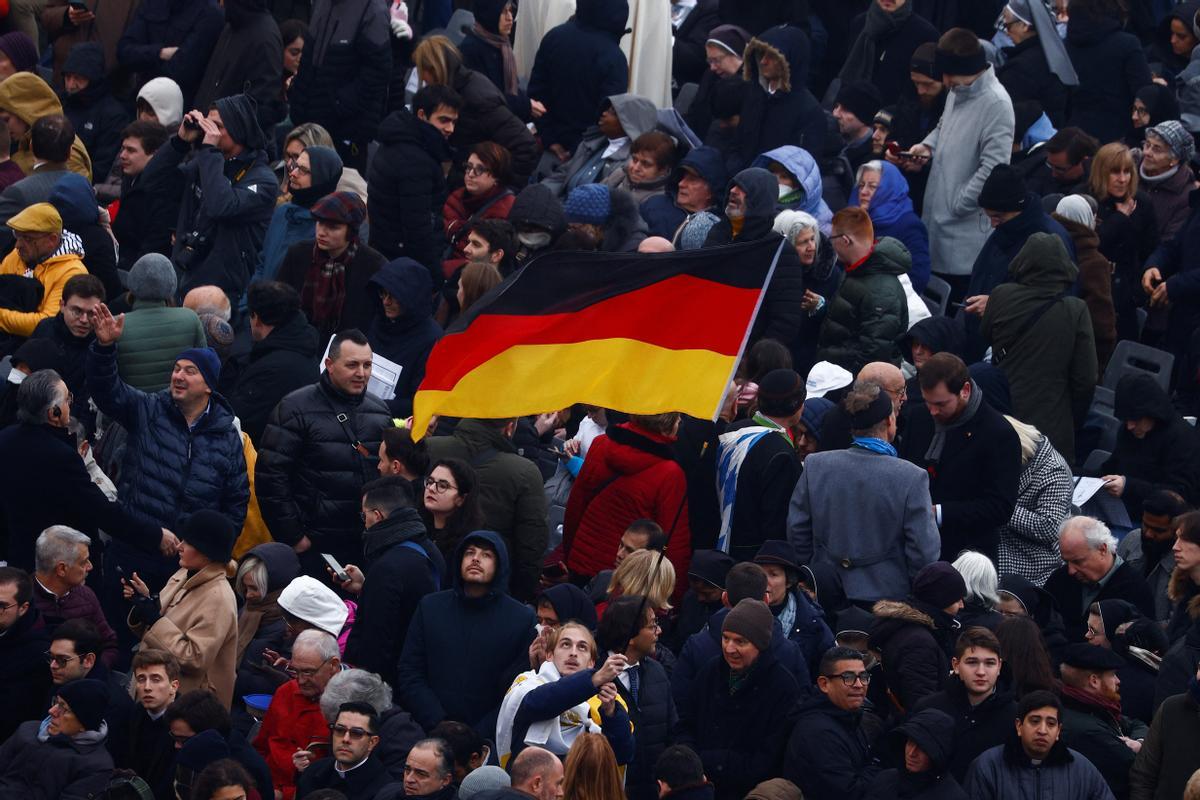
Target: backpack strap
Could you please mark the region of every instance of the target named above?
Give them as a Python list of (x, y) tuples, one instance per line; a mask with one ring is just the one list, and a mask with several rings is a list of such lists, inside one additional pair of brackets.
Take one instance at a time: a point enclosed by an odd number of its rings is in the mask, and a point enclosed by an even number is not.
[(993, 350), (993, 363), (997, 365), (1008, 355), (1012, 347), (1019, 343), (1047, 311), (1055, 305), (1066, 296), (1066, 292), (1062, 292), (1049, 299), (1026, 318), (1009, 345), (998, 350)]
[(425, 560), (432, 580), (434, 584), (434, 591), (440, 591), (441, 585), (441, 578), (432, 559), (423, 547), (413, 540), (407, 540), (401, 543), (401, 546), (420, 554)]

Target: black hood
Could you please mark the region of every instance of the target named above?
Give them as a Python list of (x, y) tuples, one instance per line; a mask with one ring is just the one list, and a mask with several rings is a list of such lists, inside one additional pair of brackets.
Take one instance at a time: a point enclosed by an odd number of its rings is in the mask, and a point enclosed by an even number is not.
[(935, 316), (916, 322), (902, 339), (902, 345), (906, 359), (911, 363), (913, 362), (911, 348), (914, 340), (922, 343), (935, 353), (948, 352), (963, 357), (965, 350), (965, 333), (960, 322), (946, 316)]
[(474, 0), (473, 9), (475, 21), (486, 30), (494, 34), (498, 34), (499, 19), (504, 7), (513, 0)]
[(265, 146), (265, 138), (257, 120), (257, 103), (250, 95), (239, 94), (217, 99), (214, 104), (220, 114), (223, 125), (233, 140), (249, 150), (262, 150)]
[(444, 162), (452, 160), (452, 152), (447, 141), (436, 128), (418, 118), (411, 112), (406, 109), (399, 109), (386, 117), (380, 125), (377, 136), (380, 145), (409, 145), (422, 149), (437, 161)]
[(1074, 12), (1070, 17), (1067, 27), (1066, 43), (1078, 46), (1091, 46), (1097, 44), (1110, 35), (1121, 30), (1121, 22), (1114, 18)]
[(508, 221), (515, 226), (527, 225), (549, 231), (553, 239), (559, 237), (566, 231), (567, 225), (562, 203), (552, 190), (543, 184), (533, 184), (522, 189), (515, 199), (508, 216)]
[(625, 32), (629, 15), (629, 6), (627, 0), (578, 0), (576, 5), (575, 18), (578, 23), (607, 33), (619, 40)]
[(298, 556), (291, 546), (276, 542), (270, 542), (253, 547), (245, 556), (255, 556), (264, 563), (267, 573), (267, 593), (283, 590), (300, 572), (300, 566)]
[(106, 65), (103, 47), (99, 42), (90, 41), (76, 44), (72, 47), (63, 63), (62, 72), (77, 74), (89, 79), (89, 86), (73, 95), (62, 90), (63, 104), (70, 107), (88, 106), (107, 94)]
[(250, 356), (252, 362), (272, 352), (281, 351), (289, 351), (314, 360), (314, 365), (319, 349), (319, 335), (315, 328), (309, 324), (304, 314), (298, 310), (291, 318), (274, 328), (268, 336), (252, 345)]
[(240, 29), (249, 25), (256, 17), (269, 14), (267, 0), (224, 0), (224, 8), (225, 20), (231, 28)]
[(910, 715), (905, 722), (891, 733), (893, 747), (898, 743), (900, 754), (900, 762), (903, 763), (903, 750), (905, 741), (911, 739), (928, 755), (932, 762), (932, 771), (938, 773), (944, 771), (954, 751), (956, 721), (945, 712), (935, 708), (929, 708)]
[(582, 623), (591, 630), (595, 630), (597, 623), (596, 608), (583, 590), (569, 582), (548, 587), (539, 597), (549, 602), (554, 609), (561, 623), (571, 619)]
[(1115, 416), (1122, 421), (1151, 417), (1162, 423), (1169, 423), (1179, 418), (1179, 414), (1172, 405), (1168, 396), (1154, 377), (1146, 373), (1137, 373), (1124, 376), (1117, 384), (1114, 404)]

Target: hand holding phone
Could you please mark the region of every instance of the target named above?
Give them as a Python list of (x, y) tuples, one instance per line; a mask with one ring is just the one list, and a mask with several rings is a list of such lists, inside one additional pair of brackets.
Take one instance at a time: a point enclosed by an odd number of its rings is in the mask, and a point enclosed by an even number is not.
[(347, 582), (351, 579), (349, 575), (337, 559), (327, 553), (322, 553), (321, 555), (337, 580), (343, 583)]

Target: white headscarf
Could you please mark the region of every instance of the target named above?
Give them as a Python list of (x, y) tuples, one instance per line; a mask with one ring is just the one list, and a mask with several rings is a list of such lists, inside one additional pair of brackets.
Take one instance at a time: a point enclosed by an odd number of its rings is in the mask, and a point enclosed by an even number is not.
[(1083, 225), (1092, 230), (1095, 226), (1095, 214), (1091, 205), (1086, 197), (1078, 194), (1064, 196), (1059, 202), (1055, 210), (1056, 215)]

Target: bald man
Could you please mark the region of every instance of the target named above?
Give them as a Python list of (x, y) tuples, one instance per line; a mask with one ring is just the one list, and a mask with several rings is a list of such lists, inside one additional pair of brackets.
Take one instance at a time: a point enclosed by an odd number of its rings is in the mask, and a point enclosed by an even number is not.
[(230, 322), (231, 314), (231, 305), (228, 297), (220, 287), (213, 285), (203, 285), (191, 289), (185, 296), (183, 306), (192, 310), (200, 317), (209, 314), (217, 316), (226, 322)]
[(899, 368), (890, 363), (877, 361), (865, 364), (857, 375), (857, 381), (864, 381), (873, 383), (879, 386), (890, 395), (894, 409), (899, 413), (907, 399), (906, 382), (902, 372)]
[(537, 800), (563, 800), (564, 769), (561, 760), (549, 751), (537, 746), (530, 746), (523, 749), (514, 759), (510, 768), (511, 782), (511, 792), (502, 792), (516, 800), (526, 800), (530, 798)]

